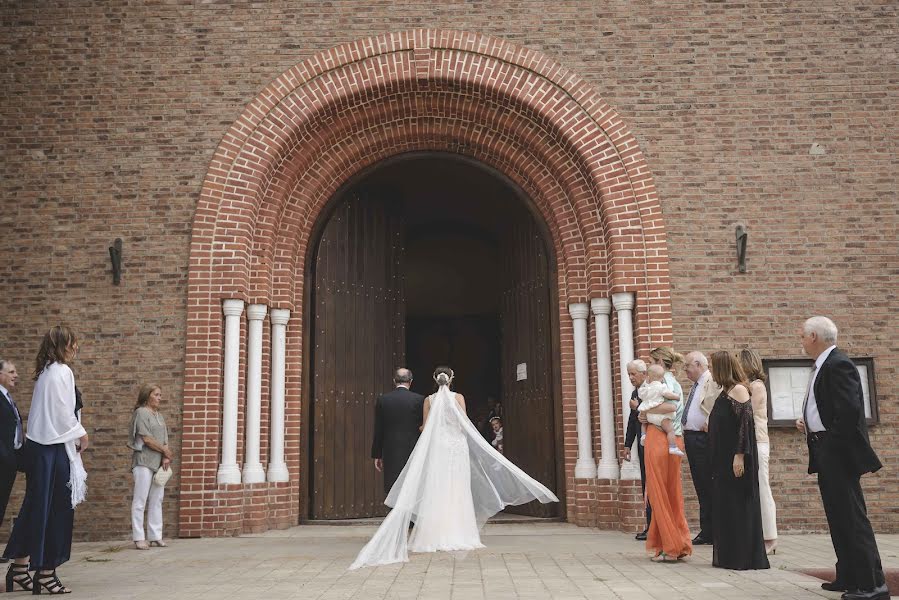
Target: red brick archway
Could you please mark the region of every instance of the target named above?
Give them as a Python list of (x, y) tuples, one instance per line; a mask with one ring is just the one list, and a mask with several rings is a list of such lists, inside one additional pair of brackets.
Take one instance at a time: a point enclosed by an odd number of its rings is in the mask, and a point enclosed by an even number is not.
[[(540, 53), (490, 37), (454, 31), (416, 30), (355, 41), (320, 54), (283, 73), (252, 101), (222, 139), (205, 178), (193, 224), (189, 284), (180, 511), (180, 536), (225, 535), (296, 523), (302, 497), (299, 456), (303, 361), (303, 278), (313, 228), (323, 207), (346, 179), (378, 161), (404, 152), (433, 150), (456, 153), (487, 164), (510, 178), (532, 198), (552, 238), (557, 261), (565, 458), (569, 519), (595, 511), (591, 488), (573, 480), (576, 446), (572, 329), (567, 304), (627, 291), (636, 293), (635, 342), (638, 353), (672, 338), (667, 252), (659, 202), (648, 166), (631, 133), (593, 87)], [(231, 297), (293, 312), (287, 331), (286, 384), (286, 453), (291, 482), (225, 486), (216, 483), (221, 437), (223, 300)], [(239, 419), (238, 457), (244, 433)], [(267, 450), (263, 427), (263, 458)]]

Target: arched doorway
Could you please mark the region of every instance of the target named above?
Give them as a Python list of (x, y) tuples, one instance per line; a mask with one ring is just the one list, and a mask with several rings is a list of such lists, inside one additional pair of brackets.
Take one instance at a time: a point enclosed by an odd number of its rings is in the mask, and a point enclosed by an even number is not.
[[(293, 525), (309, 514), (309, 446), (312, 340), (308, 273), (325, 219), (342, 184), (375, 165), (410, 152), (444, 152), (462, 156), (503, 173), (532, 200), (538, 223), (545, 223), (551, 286), (558, 294), (550, 308), (557, 376), (553, 383), (560, 412), (553, 426), (562, 431), (555, 450), (561, 461), (556, 484), (565, 486), (565, 517), (576, 523), (611, 526), (637, 519), (640, 497), (632, 463), (619, 471), (616, 447), (623, 434), (621, 407), (630, 390), (620, 364), (672, 339), (665, 228), (650, 169), (628, 127), (592, 85), (538, 51), (487, 36), (451, 30), (418, 29), (361, 39), (323, 52), (284, 72), (254, 98), (224, 135), (212, 159), (200, 193), (192, 229), (183, 402), (184, 427), (179, 522), (179, 535), (227, 535)], [(591, 306), (596, 322), (596, 355), (612, 356), (591, 373), (587, 329)], [(600, 452), (606, 469), (596, 470)], [(596, 414), (604, 433), (597, 435)]]
[[(312, 347), (310, 358), (309, 517), (313, 519), (344, 519), (377, 516), (386, 512), (381, 478), (369, 460), (375, 398), (389, 387), (394, 366), (408, 365), (416, 375), (412, 388), (425, 395), (434, 390), (429, 374), (436, 365), (450, 364), (457, 373), (456, 390), (465, 395), (469, 418), (489, 437), (488, 411), (499, 400), (503, 410), (504, 451), (510, 459), (564, 498), (557, 441), (560, 410), (555, 371), (553, 307), (557, 300), (554, 257), (545, 235), (545, 225), (536, 219), (525, 194), (504, 176), (480, 163), (449, 153), (404, 154), (368, 169), (343, 186), (326, 212), (319, 241), (309, 265)], [(534, 516), (557, 516), (560, 506), (532, 503), (509, 511)]]

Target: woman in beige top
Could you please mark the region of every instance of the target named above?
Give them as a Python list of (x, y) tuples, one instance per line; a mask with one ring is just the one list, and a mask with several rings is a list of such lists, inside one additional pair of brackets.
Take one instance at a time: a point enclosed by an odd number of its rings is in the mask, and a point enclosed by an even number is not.
[[(164, 547), (168, 545), (162, 540), (162, 504), (164, 487), (154, 483), (154, 475), (158, 469), (169, 469), (173, 455), (168, 446), (168, 434), (166, 424), (159, 410), (162, 398), (161, 388), (155, 385), (144, 385), (140, 390), (137, 402), (134, 408), (129, 430), (129, 447), (133, 450), (132, 459), (132, 471), (134, 478), (134, 491), (132, 505), (132, 532), (136, 549), (145, 550), (152, 546)], [(147, 515), (147, 536), (144, 531), (144, 513), (146, 509)]]
[(769, 460), (770, 448), (767, 424), (767, 392), (765, 384), (765, 376), (761, 358), (755, 351), (748, 349), (743, 349), (738, 356), (742, 367), (750, 383), (749, 387), (756, 431), (756, 438), (759, 461), (758, 474), (761, 512), (766, 551), (769, 555), (776, 551), (777, 543), (776, 508), (771, 489), (769, 474)]

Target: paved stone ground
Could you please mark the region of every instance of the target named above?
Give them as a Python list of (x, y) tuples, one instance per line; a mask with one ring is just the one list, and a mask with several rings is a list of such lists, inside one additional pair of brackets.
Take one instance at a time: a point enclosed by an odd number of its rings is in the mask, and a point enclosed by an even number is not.
[[(734, 572), (711, 568), (711, 548), (703, 545), (687, 561), (675, 564), (654, 564), (646, 558), (642, 544), (627, 534), (593, 530), (562, 523), (487, 524), (483, 539), (488, 548), (459, 557), (443, 553), (412, 555), (410, 563), (350, 572), (345, 570), (374, 529), (373, 525), (333, 526), (311, 525), (239, 538), (171, 540), (169, 548), (138, 551), (123, 542), (75, 544), (72, 560), (58, 571), (64, 582), (76, 591), (70, 598), (163, 600), (238, 599), (395, 599), (500, 600), (509, 598), (560, 599), (606, 598), (680, 600), (772, 598), (785, 599), (839, 598), (839, 594), (821, 591), (820, 580), (798, 573), (799, 569), (831, 567), (835, 558), (827, 535), (783, 535), (769, 571)], [(899, 535), (881, 535), (878, 540), (885, 568), (899, 568)]]

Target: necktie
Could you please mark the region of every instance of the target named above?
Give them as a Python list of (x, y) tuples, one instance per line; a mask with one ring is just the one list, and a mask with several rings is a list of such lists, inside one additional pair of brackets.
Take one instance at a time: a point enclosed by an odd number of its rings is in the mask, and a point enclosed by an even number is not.
[(688, 415), (690, 407), (694, 398), (694, 395), (698, 387), (698, 382), (694, 382), (689, 393), (687, 402), (682, 415), (681, 420), (682, 425), (686, 425), (688, 419)]
[(20, 443), (24, 443), (24, 438), (23, 431), (22, 422), (17, 406), (14, 401), (11, 395), (7, 393), (6, 395), (7, 399), (12, 407), (16, 417), (16, 425), (17, 431), (16, 438)]

